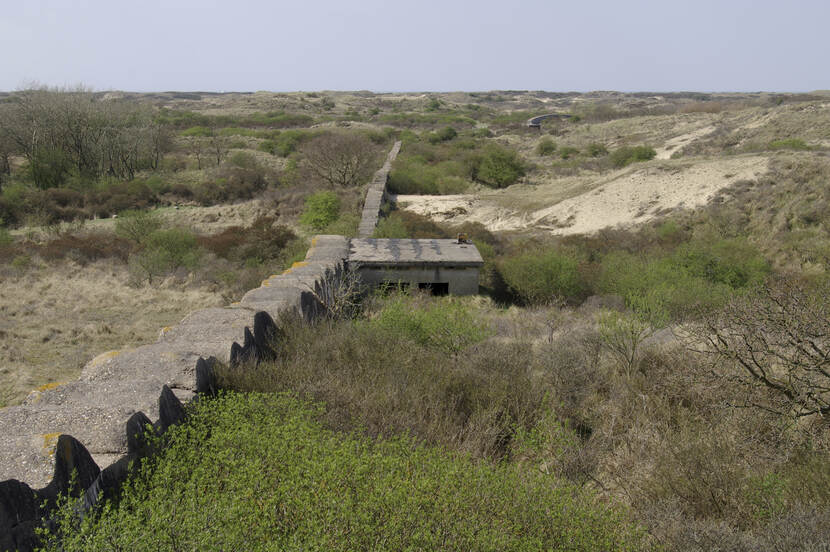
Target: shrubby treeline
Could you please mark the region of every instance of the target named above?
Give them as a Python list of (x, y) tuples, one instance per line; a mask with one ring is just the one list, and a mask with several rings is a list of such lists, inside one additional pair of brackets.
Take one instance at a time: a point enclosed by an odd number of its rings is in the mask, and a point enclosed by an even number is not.
[(137, 103), (103, 99), (86, 89), (60, 90), (42, 88), (16, 92), (0, 105), (0, 167), (8, 174), (10, 170), (9, 156), (22, 155), (27, 161), (31, 179), (39, 189), (61, 187), (71, 180), (88, 181), (106, 175), (123, 179), (133, 179), (140, 170), (158, 168), (161, 158), (172, 146), (171, 133), (156, 121), (152, 109)]

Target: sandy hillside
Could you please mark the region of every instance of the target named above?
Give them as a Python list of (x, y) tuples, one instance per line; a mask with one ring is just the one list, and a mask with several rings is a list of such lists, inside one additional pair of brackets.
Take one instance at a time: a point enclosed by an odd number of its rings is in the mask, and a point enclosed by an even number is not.
[(704, 126), (706, 127), (696, 129), (690, 132), (678, 135), (666, 141), (662, 148), (656, 148), (656, 159), (669, 159), (674, 152), (686, 145), (715, 131), (716, 126)]
[[(718, 191), (740, 180), (753, 179), (767, 171), (767, 158), (756, 156), (741, 156), (724, 159), (706, 160), (695, 163), (666, 161), (627, 168), (597, 180), (592, 190), (538, 209), (524, 211), (506, 206), (510, 188), (491, 195), (415, 196), (401, 195), (394, 198), (400, 208), (421, 214), (440, 222), (480, 222), (492, 231), (513, 230), (532, 228), (543, 229), (559, 235), (589, 233), (608, 227), (638, 224), (675, 209), (699, 207), (710, 201)], [(556, 187), (556, 182), (539, 187)]]

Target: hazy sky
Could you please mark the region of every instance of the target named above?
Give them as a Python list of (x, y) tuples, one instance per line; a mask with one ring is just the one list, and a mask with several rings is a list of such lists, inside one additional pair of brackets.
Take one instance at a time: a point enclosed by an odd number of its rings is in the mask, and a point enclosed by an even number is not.
[(406, 1), (258, 0), (0, 0), (0, 90), (14, 90), (34, 81), (50, 85), (84, 84), (100, 90), (160, 91), (164, 90), (247, 91), (335, 90), (424, 91), (515, 89), (566, 91), (608, 90), (639, 91), (805, 91), (830, 88), (830, 0), (547, 0)]

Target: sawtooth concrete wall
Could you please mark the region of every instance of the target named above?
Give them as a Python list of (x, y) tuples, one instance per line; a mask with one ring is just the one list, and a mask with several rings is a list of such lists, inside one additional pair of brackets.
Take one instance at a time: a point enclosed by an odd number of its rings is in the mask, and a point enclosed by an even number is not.
[(392, 163), (396, 158), (401, 148), (401, 142), (397, 141), (391, 149), (383, 166), (375, 174), (368, 188), (360, 222), (358, 229), (358, 238), (371, 238), (379, 220), (381, 208), (386, 197), (386, 186)]
[[(350, 241), (343, 236), (323, 235), (314, 238), (304, 261), (263, 281), (260, 287), (246, 293), (240, 302), (227, 307), (203, 309), (190, 314), (175, 326), (162, 328), (157, 343), (100, 354), (86, 365), (77, 381), (32, 392), (22, 405), (0, 409), (0, 550), (31, 550), (37, 545), (34, 530), (48, 517), (58, 495), (68, 492), (71, 473), (77, 471), (79, 487), (86, 490), (79, 499), (80, 508), (89, 509), (105, 494), (119, 487), (127, 476), (130, 463), (151, 453), (142, 436), (148, 424), (159, 434), (186, 418), (185, 404), (198, 393), (214, 393), (213, 367), (217, 361), (231, 365), (267, 360), (274, 356), (273, 345), (277, 328), (275, 320), (292, 313), (310, 321), (324, 313), (346, 268)], [(358, 233), (360, 238), (372, 236), (386, 195), (386, 185), (391, 165), (402, 147), (399, 140), (391, 149), (383, 166), (377, 171), (369, 185)]]
[(157, 343), (100, 355), (85, 365), (80, 380), (32, 393), (21, 405), (0, 409), (0, 550), (31, 550), (35, 546), (34, 529), (46, 519), (57, 496), (68, 491), (70, 474), (76, 469), (80, 486), (85, 492), (79, 499), (82, 508), (91, 508), (103, 494), (118, 487), (128, 476), (128, 465), (151, 452), (141, 438), (148, 423), (160, 434), (187, 415), (183, 405), (198, 393), (214, 393), (213, 367), (217, 360), (230, 365), (266, 360), (273, 357), (273, 338), (277, 330), (274, 320), (293, 313), (310, 321), (325, 313), (350, 250), (347, 237), (325, 235), (315, 237), (304, 261), (296, 263), (288, 270), (265, 280), (259, 288), (249, 291), (239, 303), (223, 308), (209, 308), (193, 312), (175, 326), (162, 329)]

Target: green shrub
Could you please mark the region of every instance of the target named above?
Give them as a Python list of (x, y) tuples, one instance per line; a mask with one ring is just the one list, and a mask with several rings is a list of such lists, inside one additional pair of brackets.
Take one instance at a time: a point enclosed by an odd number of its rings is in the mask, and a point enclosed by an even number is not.
[(590, 143), (587, 147), (588, 154), (592, 157), (600, 157), (608, 154), (608, 150), (605, 145), (597, 143)]
[(635, 162), (646, 161), (652, 159), (656, 156), (656, 152), (653, 148), (643, 145), (639, 146), (625, 146), (618, 149), (611, 153), (611, 162), (615, 167), (620, 168)]
[(453, 139), (457, 136), (457, 132), (452, 126), (448, 126), (438, 131), (430, 133), (427, 137), (427, 141), (432, 144), (438, 144), (436, 143), (446, 142)]
[(340, 235), (348, 237), (356, 237), (358, 228), (360, 221), (360, 215), (349, 213), (345, 213), (340, 215), (338, 219), (324, 227), (323, 233), (327, 234)]
[(80, 521), (68, 500), (56, 519), (56, 537), (48, 543), (47, 550), (96, 552), (106, 550), (362, 550), (545, 550), (594, 551), (641, 550), (646, 544), (644, 533), (582, 489), (521, 466), (476, 463), (464, 457), (417, 445), (405, 437), (378, 442), (355, 434), (340, 435), (324, 428), (319, 421), (323, 409), (284, 394), (225, 394), (216, 399), (194, 402), (187, 424), (170, 428), (165, 451), (142, 465), (139, 475), (128, 482), (119, 501)]
[(373, 238), (398, 239), (403, 239), (411, 237), (402, 218), (396, 213), (392, 213), (388, 217), (384, 217), (379, 220), (373, 234)]
[(808, 150), (812, 148), (803, 140), (796, 138), (788, 138), (786, 139), (780, 139), (771, 141), (768, 145), (769, 149), (776, 150), (786, 149), (793, 150)]
[(633, 301), (644, 301), (642, 308), (664, 308), (672, 317), (681, 318), (689, 314), (697, 307), (709, 309), (722, 304), (733, 294), (749, 288), (763, 281), (769, 272), (769, 265), (756, 249), (742, 239), (720, 239), (707, 241), (700, 239), (682, 245), (670, 254), (657, 254), (642, 256), (620, 251), (610, 253), (602, 259), (600, 275), (596, 284), (598, 293), (615, 294), (626, 299), (633, 308)]
[(309, 132), (298, 130), (286, 130), (271, 138), (265, 140), (257, 147), (262, 151), (283, 157), (286, 157), (297, 150), (297, 147), (304, 141), (313, 135)]
[(340, 212), (340, 201), (337, 195), (331, 191), (321, 191), (307, 197), (305, 201), (305, 208), (300, 217), (300, 222), (316, 231), (320, 231), (337, 220)]
[(559, 154), (562, 160), (566, 160), (579, 154), (580, 150), (578, 148), (571, 146), (564, 146), (559, 149)]
[(129, 210), (121, 213), (115, 224), (115, 233), (120, 237), (131, 240), (136, 243), (142, 243), (153, 233), (162, 227), (162, 219), (155, 211), (143, 211)]
[(518, 181), (525, 173), (525, 167), (523, 161), (515, 151), (495, 146), (491, 146), (485, 150), (483, 154), (475, 158), (473, 162), (473, 177), (478, 181), (491, 187), (498, 188), (506, 187)]
[(522, 301), (527, 304), (544, 304), (559, 298), (576, 299), (584, 294), (585, 288), (579, 273), (579, 262), (573, 255), (550, 249), (548, 250), (531, 252), (503, 259), (498, 264), (499, 271), (509, 290)]
[(429, 195), (461, 193), (466, 190), (469, 184), (465, 177), (467, 170), (458, 160), (446, 160), (431, 164), (421, 156), (415, 156), (399, 161), (390, 173), (387, 187), (391, 193), (400, 194), (425, 194)]
[(148, 280), (151, 284), (155, 277), (162, 276), (170, 273), (180, 268), (193, 269), (198, 265), (201, 255), (195, 235), (191, 231), (180, 228), (173, 228), (164, 230), (157, 230), (145, 238), (143, 249), (129, 258), (132, 276), (139, 281)]
[(378, 315), (368, 322), (373, 330), (407, 338), (423, 346), (449, 352), (457, 352), (487, 337), (489, 333), (486, 324), (478, 320), (471, 309), (456, 298), (435, 299), (424, 305), (417, 305), (416, 299), (399, 293), (387, 301)]
[(23, 254), (14, 257), (11, 263), (12, 267), (18, 270), (25, 270), (31, 266), (32, 260), (30, 256)]
[(14, 239), (9, 230), (2, 225), (2, 219), (0, 219), (0, 248), (7, 247), (13, 243)]
[(551, 139), (547, 137), (543, 137), (537, 145), (535, 150), (538, 156), (547, 156), (551, 155), (555, 152), (557, 148), (557, 144)]

